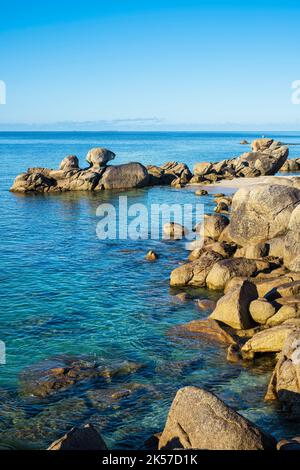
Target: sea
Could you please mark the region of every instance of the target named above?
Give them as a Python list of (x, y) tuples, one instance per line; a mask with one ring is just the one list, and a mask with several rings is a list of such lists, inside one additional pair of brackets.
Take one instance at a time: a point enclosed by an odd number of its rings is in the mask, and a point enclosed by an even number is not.
[[(114, 165), (132, 161), (157, 165), (170, 161), (184, 162), (192, 169), (195, 162), (214, 161), (235, 157), (249, 148), (239, 144), (242, 139), (252, 140), (262, 136), (262, 132), (0, 132), (0, 339), (3, 348), (0, 369), (0, 448), (27, 449), (44, 449), (71, 428), (88, 422), (93, 423), (102, 435), (110, 449), (141, 449), (153, 434), (162, 431), (170, 406), (178, 388), (190, 385), (205, 388), (215, 393), (238, 412), (278, 438), (289, 437), (299, 433), (298, 422), (275, 403), (265, 403), (264, 397), (274, 364), (271, 360), (259, 360), (253, 365), (230, 364), (226, 360), (226, 347), (203, 339), (187, 337), (178, 334), (177, 326), (193, 320), (207, 317), (209, 312), (199, 310), (195, 302), (179, 302), (169, 284), (170, 272), (188, 257), (185, 242), (156, 239), (100, 240), (97, 235), (97, 208), (101, 203), (118, 204), (119, 193), (110, 191), (95, 193), (78, 192), (57, 194), (21, 195), (9, 192), (15, 177), (32, 166), (56, 168), (67, 154), (77, 155), (82, 167), (86, 167), (85, 156), (92, 147), (105, 147), (116, 153)], [(38, 364), (70, 357), (99, 361), (109, 368), (113, 364), (129, 361), (138, 364), (137, 370), (127, 375), (117, 375), (106, 381), (83, 381), (63, 391), (41, 398), (26, 394), (22, 386), (22, 377)], [(142, 204), (147, 207), (154, 203), (179, 204), (195, 204), (194, 190), (155, 186), (122, 192), (131, 204)], [(300, 132), (266, 132), (265, 136), (290, 144), (290, 158), (300, 156)], [(196, 293), (199, 298), (219, 299), (220, 294), (198, 288)], [(212, 213), (214, 205), (211, 195), (200, 198), (207, 213)], [(150, 250), (156, 251), (160, 258), (154, 263), (147, 262), (144, 255)]]

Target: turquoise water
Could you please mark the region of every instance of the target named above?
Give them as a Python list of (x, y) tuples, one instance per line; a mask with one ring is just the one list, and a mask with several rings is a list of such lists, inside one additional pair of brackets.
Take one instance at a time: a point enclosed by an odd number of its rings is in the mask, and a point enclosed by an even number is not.
[[(105, 146), (118, 154), (115, 163), (138, 161), (147, 164), (161, 164), (170, 160), (184, 161), (192, 167), (196, 161), (207, 160), (213, 161), (238, 155), (247, 149), (238, 144), (242, 138), (250, 139), (260, 136), (253, 133), (0, 133), (0, 233), (1, 239), (0, 270), (1, 340), (5, 341), (7, 353), (6, 364), (0, 367), (0, 442), (22, 448), (27, 447), (43, 448), (74, 425), (92, 421), (98, 428), (111, 448), (142, 448), (145, 440), (163, 427), (167, 411), (178, 388), (184, 385), (204, 386), (215, 392), (242, 413), (278, 437), (295, 435), (297, 424), (275, 406), (262, 402), (272, 368), (270, 364), (258, 364), (252, 369), (226, 363), (226, 348), (170, 334), (170, 329), (179, 324), (207, 316), (207, 312), (199, 312), (193, 302), (183, 304), (176, 302), (168, 284), (170, 271), (188, 256), (183, 242), (143, 241), (100, 241), (96, 236), (96, 208), (102, 202), (117, 203), (118, 194), (109, 192), (94, 194), (69, 193), (58, 195), (16, 195), (8, 191), (15, 176), (30, 166), (56, 167), (67, 154), (76, 154), (84, 167), (84, 156), (92, 146)], [(136, 373), (114, 379), (108, 385), (87, 382), (45, 399), (23, 396), (20, 392), (19, 374), (24, 369), (48, 358), (70, 355), (101, 359), (109, 365), (113, 361), (131, 360), (143, 365)], [(195, 202), (193, 191), (156, 187), (125, 192), (130, 201), (149, 205), (154, 202), (178, 203)], [(106, 398), (109, 391), (130, 388), (133, 383), (137, 391), (113, 403)], [(279, 140), (292, 143), (300, 142), (300, 135), (273, 133)], [(161, 256), (156, 264), (145, 262), (144, 255), (150, 249), (154, 249)], [(213, 210), (211, 197), (203, 197), (207, 213)], [(299, 156), (299, 146), (291, 146), (291, 156)], [(199, 289), (199, 297), (213, 297), (212, 293)]]

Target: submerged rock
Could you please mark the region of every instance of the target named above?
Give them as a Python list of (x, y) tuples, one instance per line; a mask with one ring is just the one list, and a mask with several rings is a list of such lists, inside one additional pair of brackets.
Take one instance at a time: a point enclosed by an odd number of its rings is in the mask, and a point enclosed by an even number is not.
[(63, 391), (83, 381), (96, 380), (109, 381), (114, 377), (120, 375), (126, 375), (137, 371), (142, 366), (140, 364), (128, 361), (112, 361), (109, 365), (103, 361), (89, 360), (81, 358), (65, 357), (51, 359), (47, 360), (25, 369), (21, 372), (20, 378), (21, 392), (26, 395), (31, 395), (39, 397), (45, 397), (59, 391)]
[(256, 426), (228, 406), (215, 395), (200, 388), (194, 387), (185, 387), (178, 391), (170, 409), (164, 430), (159, 440), (159, 449), (176, 449), (180, 448), (189, 449), (218, 450), (276, 450), (276, 440), (271, 436), (263, 432)]
[(62, 450), (68, 450), (97, 451), (101, 450), (102, 451), (107, 450), (107, 446), (101, 436), (97, 431), (92, 424), (87, 424), (81, 427), (77, 427), (73, 428), (61, 438), (54, 442), (49, 446), (47, 450), (53, 451)]
[(227, 326), (213, 319), (210, 318), (202, 320), (194, 320), (186, 324), (180, 325), (176, 327), (171, 330), (174, 335), (178, 336), (189, 337), (195, 339), (199, 339), (203, 336), (209, 340), (227, 344), (235, 344), (237, 339), (233, 331)]

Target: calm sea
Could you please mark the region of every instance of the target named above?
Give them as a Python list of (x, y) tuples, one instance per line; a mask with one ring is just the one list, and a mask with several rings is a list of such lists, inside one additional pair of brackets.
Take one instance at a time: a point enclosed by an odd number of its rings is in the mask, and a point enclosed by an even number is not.
[[(22, 448), (30, 446), (42, 449), (74, 425), (91, 422), (97, 426), (111, 448), (142, 448), (145, 440), (162, 429), (168, 409), (177, 389), (185, 385), (203, 386), (215, 392), (244, 415), (278, 437), (295, 435), (298, 426), (274, 405), (263, 402), (272, 365), (264, 363), (251, 368), (226, 363), (226, 349), (206, 342), (180, 338), (168, 332), (176, 325), (207, 316), (207, 312), (199, 312), (193, 303), (182, 304), (175, 302), (168, 284), (170, 271), (188, 256), (183, 243), (156, 241), (100, 241), (96, 236), (96, 208), (102, 202), (117, 202), (118, 194), (106, 192), (95, 194), (70, 193), (59, 195), (21, 196), (8, 192), (14, 177), (31, 166), (44, 166), (56, 168), (67, 154), (77, 154), (83, 167), (85, 156), (90, 147), (103, 146), (117, 153), (115, 163), (139, 161), (145, 164), (161, 164), (172, 159), (192, 166), (197, 161), (206, 160), (215, 161), (239, 155), (248, 149), (239, 144), (240, 140), (261, 137), (259, 133), (218, 133), (48, 132), (0, 133), (0, 237), (1, 241), (0, 262), (0, 335), (6, 346), (6, 364), (0, 366), (0, 442)], [(116, 361), (132, 360), (143, 365), (135, 374), (115, 379), (105, 386), (89, 382), (43, 400), (20, 394), (19, 375), (23, 369), (49, 358), (70, 355), (99, 358), (109, 365)], [(192, 191), (156, 187), (126, 192), (130, 202), (151, 203), (196, 202)], [(273, 137), (288, 143), (300, 143), (300, 133), (272, 133)], [(132, 387), (136, 392), (115, 402), (110, 399), (110, 390), (121, 390)], [(157, 263), (147, 263), (143, 257), (150, 248), (156, 250), (161, 257)], [(200, 201), (205, 203), (208, 212), (213, 210), (211, 198), (205, 197)], [(299, 146), (291, 146), (290, 156), (300, 156)], [(199, 289), (199, 296), (213, 298), (214, 294)]]

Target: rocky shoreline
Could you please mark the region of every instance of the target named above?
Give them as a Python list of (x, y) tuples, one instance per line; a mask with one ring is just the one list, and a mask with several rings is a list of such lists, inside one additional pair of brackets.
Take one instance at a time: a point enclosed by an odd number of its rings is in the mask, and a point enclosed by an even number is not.
[[(275, 177), (270, 182), (242, 187), (232, 196), (217, 195), (215, 214), (206, 215), (204, 221), (194, 229), (205, 238), (190, 252), (187, 262), (174, 269), (170, 275), (170, 286), (177, 289), (177, 296), (183, 301), (193, 301), (185, 290), (204, 287), (225, 294), (215, 303), (202, 301), (202, 308), (212, 311), (207, 319), (195, 320), (175, 328), (172, 334), (189, 333), (228, 345), (227, 360), (233, 362), (250, 364), (258, 356), (269, 355), (277, 361), (264, 399), (276, 401), (296, 417), (300, 413), (300, 178), (281, 179), (280, 185)], [(186, 165), (170, 162), (162, 167), (144, 166), (138, 163), (114, 166), (106, 165), (116, 155), (105, 149), (92, 149), (87, 157), (90, 167), (84, 170), (79, 169), (77, 156), (70, 156), (63, 160), (58, 170), (34, 168), (17, 177), (11, 189), (15, 192), (59, 192), (73, 190), (123, 189), (163, 184), (170, 184), (178, 188), (187, 185), (206, 185), (226, 179), (249, 178), (273, 175), (287, 162), (288, 148), (270, 139), (260, 139), (252, 143), (252, 150), (234, 159), (221, 162), (196, 164), (193, 175)], [(153, 448), (166, 449), (183, 449), (282, 450), (300, 448), (300, 439), (279, 442), (236, 412), (212, 393), (197, 387), (185, 387), (178, 391), (172, 405), (163, 432), (153, 438)], [(100, 364), (90, 364), (75, 361), (39, 371), (33, 376), (25, 374), (24, 389), (37, 396), (44, 397), (87, 379), (105, 380), (115, 374), (129, 374), (138, 370), (143, 365), (127, 363), (108, 370)], [(92, 424), (79, 428), (75, 428), (50, 446), (48, 450), (81, 449), (107, 449), (104, 441)], [(184, 236), (184, 227), (167, 227), (168, 232), (179, 233)], [(149, 261), (157, 261), (157, 256), (153, 251), (147, 255)]]

